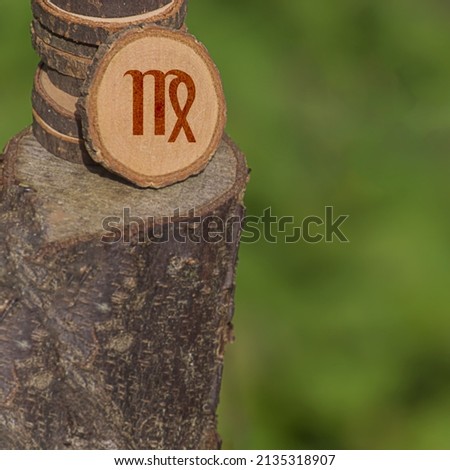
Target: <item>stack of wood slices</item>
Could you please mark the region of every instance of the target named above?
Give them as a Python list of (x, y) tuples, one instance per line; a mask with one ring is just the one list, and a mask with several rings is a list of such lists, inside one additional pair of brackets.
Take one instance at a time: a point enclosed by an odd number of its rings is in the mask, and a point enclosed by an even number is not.
[(90, 72), (91, 66), (99, 48), (117, 33), (133, 28), (144, 28), (156, 26), (169, 30), (184, 30), (187, 0), (32, 0), (33, 8), (32, 36), (33, 44), (42, 61), (35, 75), (33, 95), (33, 127), (34, 135), (41, 145), (56, 156), (75, 163), (93, 164), (94, 162), (86, 148), (82, 132), (81, 118), (77, 108), (77, 103)]

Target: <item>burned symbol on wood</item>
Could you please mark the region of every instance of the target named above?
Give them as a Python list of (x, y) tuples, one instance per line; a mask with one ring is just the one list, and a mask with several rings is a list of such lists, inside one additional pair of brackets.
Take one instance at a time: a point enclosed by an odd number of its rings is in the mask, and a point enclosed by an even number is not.
[[(178, 119), (173, 129), (169, 139), (169, 143), (175, 143), (182, 130), (184, 131), (188, 142), (195, 144), (196, 140), (187, 118), (196, 98), (196, 89), (194, 81), (190, 75), (180, 70), (174, 69), (166, 73), (159, 70), (149, 70), (144, 73), (138, 70), (130, 70), (123, 75), (126, 76), (131, 76), (133, 80), (133, 135), (138, 136), (144, 135), (144, 98), (145, 94), (144, 79), (147, 76), (153, 76), (155, 80), (154, 109), (154, 116), (155, 122), (154, 135), (158, 136), (162, 136), (166, 135), (166, 79), (171, 76), (176, 77), (170, 82), (169, 89), (169, 94), (172, 107)], [(187, 98), (184, 107), (181, 106), (178, 94), (179, 88), (183, 83), (187, 90)]]

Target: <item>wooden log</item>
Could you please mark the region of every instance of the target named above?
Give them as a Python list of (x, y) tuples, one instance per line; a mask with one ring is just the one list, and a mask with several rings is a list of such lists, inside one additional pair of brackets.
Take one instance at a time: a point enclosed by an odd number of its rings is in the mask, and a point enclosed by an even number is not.
[[(140, 190), (111, 178), (101, 167), (95, 170), (56, 159), (44, 150), (28, 130), (12, 141), (1, 159), (0, 235), (3, 242), (0, 259), (0, 449), (212, 449), (220, 446), (216, 429), (216, 415), (222, 372), (224, 348), (232, 336), (234, 277), (243, 207), (242, 198), (248, 174), (243, 156), (229, 140), (224, 140), (215, 156), (203, 173), (182, 183), (160, 190)], [(223, 231), (228, 238), (211, 238), (211, 222), (217, 234), (219, 222), (231, 220)], [(199, 220), (189, 213), (194, 208)]]
[(100, 45), (106, 41), (109, 35), (133, 26), (137, 27), (142, 26), (155, 25), (175, 29), (179, 29), (183, 27), (184, 22), (187, 10), (187, 0), (172, 0), (165, 6), (157, 10), (139, 15), (129, 17), (117, 18), (101, 18), (77, 15), (73, 13), (63, 11), (56, 6), (49, 0), (33, 0), (32, 5), (34, 17), (47, 29), (57, 35), (85, 44)]
[(45, 69), (40, 65), (36, 71), (32, 96), (32, 101), (33, 109), (41, 119), (56, 131), (66, 136), (82, 139), (81, 126), (81, 122), (76, 109), (77, 98), (70, 95), (59, 89), (51, 82)]
[(170, 0), (89, 0), (51, 0), (52, 3), (62, 9), (70, 12), (86, 16), (90, 16), (106, 18), (111, 17), (121, 17), (137, 15), (153, 11), (168, 4)]
[(56, 87), (70, 95), (75, 97), (79, 97), (81, 95), (81, 91), (84, 84), (84, 80), (62, 74), (56, 70), (49, 67), (45, 64), (42, 65), (45, 70), (50, 80)]
[(91, 157), (105, 167), (139, 186), (160, 188), (178, 182), (202, 171), (216, 150), (222, 138), (226, 121), (226, 105), (220, 75), (206, 48), (188, 33), (155, 27), (131, 28), (111, 37), (99, 50), (95, 58), (78, 104), (86, 146)]
[(67, 53), (71, 54), (75, 56), (89, 59), (93, 58), (98, 49), (97, 46), (72, 41), (57, 35), (48, 30), (40, 24), (38, 20), (33, 20), (31, 24), (31, 30), (32, 38), (36, 37), (46, 44)]

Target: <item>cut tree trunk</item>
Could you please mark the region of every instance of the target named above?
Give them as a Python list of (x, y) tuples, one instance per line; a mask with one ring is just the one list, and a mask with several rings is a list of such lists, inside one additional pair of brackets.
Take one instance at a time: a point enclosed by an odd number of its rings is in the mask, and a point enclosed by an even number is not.
[[(216, 412), (221, 382), (224, 348), (232, 337), (234, 278), (243, 208), (242, 200), (248, 173), (243, 156), (227, 138), (223, 140), (218, 151), (204, 172), (181, 183), (159, 190), (140, 190), (110, 175), (104, 169), (73, 164), (54, 157), (41, 147), (27, 129), (9, 143), (1, 162), (0, 236), (2, 240), (0, 255), (0, 449), (217, 449), (220, 440), (216, 430)], [(221, 231), (221, 221), (229, 221)]]

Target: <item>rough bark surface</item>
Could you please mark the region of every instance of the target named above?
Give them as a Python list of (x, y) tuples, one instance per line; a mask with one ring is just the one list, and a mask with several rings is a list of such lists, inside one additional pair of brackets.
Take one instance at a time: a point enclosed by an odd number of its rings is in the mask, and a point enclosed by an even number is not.
[[(224, 220), (233, 217), (239, 222), (243, 214), (242, 198), (248, 175), (243, 156), (227, 138), (223, 141), (216, 155), (202, 174), (162, 190), (140, 190), (108, 175), (103, 169), (73, 165), (44, 151), (28, 129), (11, 142), (1, 160), (0, 249), (0, 449), (190, 449), (217, 448), (216, 415), (225, 346), (232, 336), (234, 279), (240, 223), (228, 225), (229, 239), (208, 243), (197, 238), (205, 226), (187, 215), (181, 233), (192, 238), (182, 243), (174, 239), (176, 219), (164, 220), (180, 211), (179, 218), (193, 208), (200, 217), (217, 216)], [(102, 221), (107, 216), (121, 217), (126, 206), (133, 216), (157, 218), (159, 222), (137, 231), (138, 222), (127, 221), (132, 229), (129, 243), (104, 243)], [(164, 234), (168, 235), (168, 243), (156, 242)]]
[(33, 20), (31, 24), (31, 35), (38, 38), (43, 42), (59, 50), (81, 57), (92, 59), (97, 51), (98, 46), (95, 46), (72, 41), (57, 35), (48, 30), (40, 24), (38, 20)]
[(38, 142), (48, 151), (57, 157), (72, 163), (82, 164), (90, 166), (97, 166), (98, 164), (92, 160), (87, 151), (83, 140), (61, 134), (50, 126), (33, 110), (33, 123), (32, 127), (34, 135)]
[(102, 17), (106, 18), (111, 17), (122, 17), (136, 15), (155, 10), (163, 6), (168, 4), (171, 0), (89, 0), (52, 0), (52, 3), (65, 10), (82, 15)]
[(46, 71), (52, 83), (63, 91), (75, 97), (79, 97), (81, 95), (81, 91), (84, 84), (84, 80), (62, 74), (56, 70), (49, 67), (45, 64), (43, 64), (44, 68)]
[(32, 43), (34, 48), (45, 64), (50, 67), (60, 72), (61, 74), (73, 77), (78, 79), (85, 80), (87, 77), (89, 67), (92, 62), (92, 59), (77, 56), (73, 54), (58, 49), (41, 40), (38, 36), (32, 34)]
[(76, 111), (76, 101), (74, 97), (70, 96), (66, 96), (58, 90), (52, 95), (52, 90), (46, 89), (42, 82), (44, 78), (48, 81), (48, 75), (43, 68), (39, 66), (35, 75), (34, 85), (32, 95), (32, 101), (33, 109), (42, 119), (46, 123), (56, 131), (66, 136), (81, 139), (82, 135), (81, 130), (81, 122)]
[(120, 18), (103, 18), (83, 16), (78, 16), (72, 13), (63, 11), (58, 8), (49, 0), (33, 0), (32, 5), (34, 18), (37, 20), (48, 30), (59, 36), (67, 38), (76, 42), (93, 45), (100, 45), (105, 42), (111, 33), (115, 33), (129, 27), (137, 26), (135, 27), (154, 25), (175, 29), (179, 29), (183, 27), (187, 11), (187, 0), (173, 0), (163, 8), (150, 12), (130, 17)]

